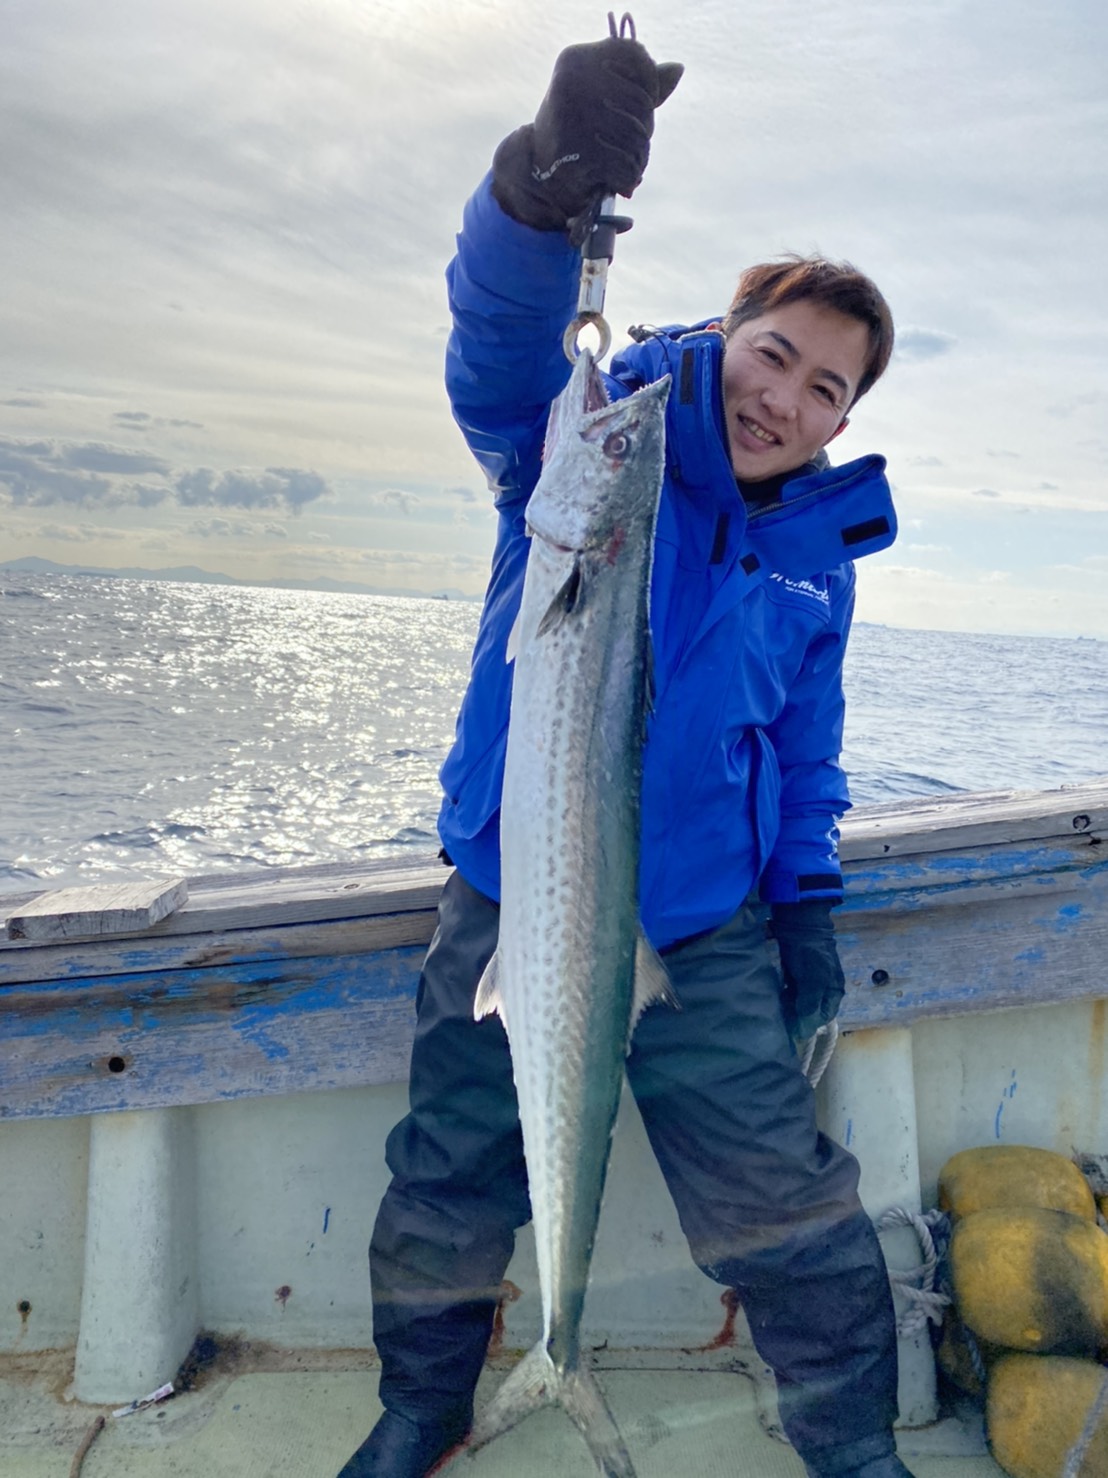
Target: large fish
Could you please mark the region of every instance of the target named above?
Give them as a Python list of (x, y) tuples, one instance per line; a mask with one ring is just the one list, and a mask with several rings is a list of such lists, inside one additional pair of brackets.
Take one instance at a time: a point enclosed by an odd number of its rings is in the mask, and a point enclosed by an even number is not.
[(603, 1475), (634, 1478), (634, 1470), (601, 1392), (581, 1358), (580, 1324), (629, 1037), (641, 1009), (653, 999), (670, 998), (664, 966), (640, 932), (637, 895), (643, 738), (651, 684), (648, 608), (653, 539), (664, 466), (664, 418), (669, 378), (610, 404), (592, 356), (584, 350), (551, 413), (542, 475), (526, 510), (531, 540), (520, 613), (507, 653), (515, 663), (501, 820), (502, 892), (498, 950), (479, 984), (474, 1015), (500, 1013), (510, 1042), (529, 1180), (544, 1319), (543, 1336), (506, 1381), (474, 1427), (471, 1451), (543, 1405), (561, 1403), (581, 1430)]

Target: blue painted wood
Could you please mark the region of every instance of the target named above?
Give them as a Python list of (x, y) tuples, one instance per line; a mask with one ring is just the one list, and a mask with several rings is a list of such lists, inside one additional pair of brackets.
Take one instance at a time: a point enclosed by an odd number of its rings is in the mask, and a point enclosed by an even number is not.
[(423, 949), (418, 947), (360, 956), (203, 970), (16, 987), (5, 994), (0, 1026), (0, 1119), (68, 1115), (214, 1101), (266, 1094), (329, 1089), (404, 1080), (414, 1018), (414, 995)]
[[(434, 923), (433, 901), (443, 873), (429, 868), (417, 900), (428, 905), (370, 918), (371, 875), (352, 885), (351, 916), (283, 927), (275, 921), (206, 938), (199, 933), (77, 945), (67, 950), (0, 950), (0, 1118), (49, 1117), (396, 1082), (406, 1077), (419, 966)], [(859, 859), (846, 865), (847, 898), (837, 924), (848, 989), (841, 1020), (845, 1029), (897, 1025), (940, 1016), (1108, 996), (1108, 851), (1094, 834)]]

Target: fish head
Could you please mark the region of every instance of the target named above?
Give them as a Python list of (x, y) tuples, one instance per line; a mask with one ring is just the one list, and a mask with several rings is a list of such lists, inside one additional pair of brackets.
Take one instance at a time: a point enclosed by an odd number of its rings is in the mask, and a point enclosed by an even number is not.
[(542, 474), (527, 507), (528, 532), (558, 549), (575, 552), (612, 548), (636, 526), (653, 527), (664, 467), (665, 408), (670, 384), (669, 376), (647, 385), (627, 397), (612, 401), (590, 350), (580, 353), (569, 381), (551, 407)]

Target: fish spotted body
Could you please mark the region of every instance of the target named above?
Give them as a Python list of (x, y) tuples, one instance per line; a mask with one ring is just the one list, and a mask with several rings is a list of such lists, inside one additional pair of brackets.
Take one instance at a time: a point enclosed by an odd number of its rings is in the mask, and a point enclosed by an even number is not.
[(599, 1388), (581, 1361), (580, 1324), (630, 1032), (640, 1010), (652, 1000), (669, 997), (664, 967), (640, 933), (637, 896), (643, 737), (649, 700), (649, 589), (654, 531), (663, 473), (667, 378), (610, 405), (590, 354), (585, 350), (551, 412), (543, 472), (526, 510), (531, 538), (520, 615), (508, 649), (515, 666), (501, 817), (501, 911), (498, 949), (477, 990), (475, 1016), (500, 1012), (510, 1043), (530, 1189), (544, 1320), (543, 1335), (477, 1421), (470, 1446), (477, 1448), (539, 1406), (560, 1402), (580, 1428), (603, 1475), (632, 1478), (634, 1470)]

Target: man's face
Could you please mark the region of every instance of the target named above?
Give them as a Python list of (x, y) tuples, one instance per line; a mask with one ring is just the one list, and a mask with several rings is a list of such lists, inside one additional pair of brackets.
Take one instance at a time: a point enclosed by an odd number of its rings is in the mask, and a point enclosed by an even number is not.
[(755, 482), (790, 472), (810, 460), (839, 430), (865, 369), (869, 346), (868, 330), (863, 322), (808, 300), (796, 300), (739, 325), (726, 345), (722, 372), (725, 420), (733, 469), (740, 482)]

